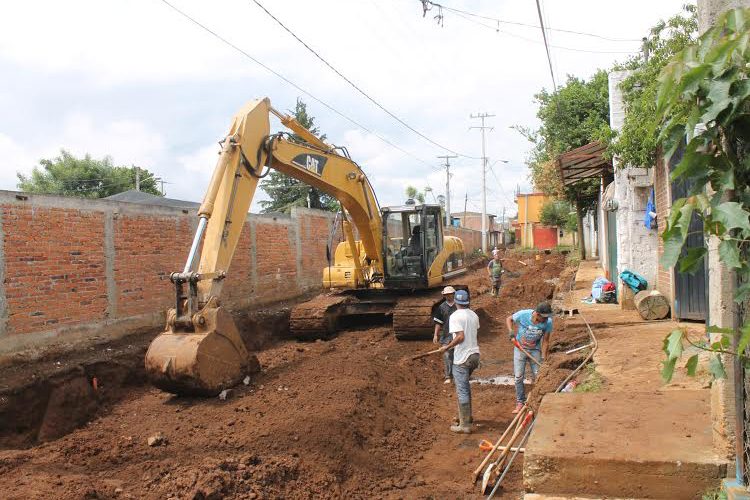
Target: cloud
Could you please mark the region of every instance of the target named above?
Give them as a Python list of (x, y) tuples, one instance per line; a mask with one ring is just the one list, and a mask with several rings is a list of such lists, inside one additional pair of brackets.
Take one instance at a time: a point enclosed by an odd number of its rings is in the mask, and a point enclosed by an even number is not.
[(111, 156), (117, 165), (136, 165), (150, 169), (162, 163), (165, 157), (165, 144), (158, 132), (151, 130), (147, 124), (131, 120), (117, 120), (106, 123), (102, 123), (83, 113), (73, 113), (62, 119), (62, 125), (57, 135), (52, 137), (29, 135), (14, 137), (0, 132), (0, 166), (0, 186), (4, 189), (16, 189), (16, 172), (28, 174), (40, 159), (57, 156), (62, 148), (77, 156), (91, 155), (96, 158)]
[[(56, 154), (61, 146), (79, 154), (112, 155), (117, 163), (142, 165), (166, 179), (168, 196), (200, 201), (215, 163), (216, 141), (224, 133), (233, 113), (248, 99), (268, 95), (279, 110), (291, 109), (297, 97), (302, 97), (329, 141), (346, 147), (369, 175), (382, 204), (401, 204), (405, 185), (432, 186), (436, 195), (444, 191), (445, 177), (438, 156), (447, 152), (417, 136), (347, 85), (253, 4), (244, 0), (169, 0), (199, 21), (343, 113), (419, 157), (426, 165), (386, 144), (269, 73), (156, 0), (132, 0), (125, 2), (28, 0), (7, 5), (0, 20), (0, 77), (5, 82), (0, 91), (0, 154), (2, 187), (15, 187), (15, 170), (29, 171), (39, 158)], [(433, 21), (434, 11), (423, 17), (420, 2), (401, 0), (319, 1), (267, 0), (263, 3), (298, 35), (375, 100), (439, 144), (471, 156), (480, 156), (480, 139), (469, 114), (484, 111), (497, 115), (488, 123), (496, 129), (487, 135), (487, 153), (491, 160), (510, 159), (487, 174), (488, 210), (496, 212), (511, 205), (515, 185), (528, 185), (522, 162), (530, 145), (510, 125), (537, 125), (533, 94), (552, 85), (539, 29), (504, 24), (498, 32), (446, 11), (442, 28)], [(678, 12), (683, 0), (614, 2), (571, 0), (544, 3), (548, 26), (634, 39), (630, 42), (611, 42), (553, 31), (550, 35), (553, 45), (603, 51), (639, 50), (638, 41), (657, 20)], [(586, 77), (626, 56), (552, 49), (558, 83), (568, 74)], [(477, 160), (456, 158), (451, 181), (453, 207), (480, 205), (481, 167)], [(535, 25), (538, 21), (534, 3), (488, 0), (456, 0), (456, 7)]]

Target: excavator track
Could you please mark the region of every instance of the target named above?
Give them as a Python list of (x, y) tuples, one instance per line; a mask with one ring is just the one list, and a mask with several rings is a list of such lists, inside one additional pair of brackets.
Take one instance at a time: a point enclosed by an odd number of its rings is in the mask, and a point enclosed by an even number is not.
[(395, 337), (399, 340), (410, 340), (427, 339), (432, 338), (434, 324), (432, 319), (433, 315), (433, 309), (439, 304), (442, 299), (440, 290), (431, 290), (417, 295), (400, 297), (393, 310), (393, 329)]
[(338, 320), (346, 304), (357, 299), (347, 295), (334, 293), (327, 295), (322, 295), (294, 307), (291, 312), (290, 323), (291, 335), (300, 340), (328, 339), (336, 335)]

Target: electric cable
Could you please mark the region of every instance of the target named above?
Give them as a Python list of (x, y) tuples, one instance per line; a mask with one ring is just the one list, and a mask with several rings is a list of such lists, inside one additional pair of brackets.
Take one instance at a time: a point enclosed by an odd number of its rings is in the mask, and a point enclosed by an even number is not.
[[(501, 19), (451, 7), (435, 2), (427, 1), (427, 3), (455, 13), (459, 13), (478, 18), (493, 21), (499, 24), (506, 24), (538, 29), (541, 26), (515, 21), (510, 21)], [(557, 28), (547, 28), (550, 30), (565, 33), (591, 37), (614, 42), (641, 42), (640, 39), (617, 38), (586, 32)], [(417, 0), (421, 3), (422, 3), (422, 0)]]
[(551, 76), (553, 84), (553, 88), (556, 95), (557, 92), (557, 88), (553, 69), (552, 60), (548, 43), (547, 35), (544, 27), (544, 23), (540, 4), (540, 0), (536, 0), (537, 10), (540, 22), (540, 28), (541, 28), (549, 66)]
[(372, 97), (346, 76), (343, 74), (289, 28), (257, 0), (251, 0), (288, 33), (324, 64), (369, 101), (406, 128), (433, 145), (453, 154), (472, 159), (479, 159), (479, 158), (460, 153), (437, 142), (413, 127)]
[(398, 150), (408, 156), (432, 168), (434, 167), (425, 160), (404, 149), (350, 117), (295, 83), (291, 80), (254, 57), (244, 50), (231, 42), (166, 0), (159, 0), (186, 19), (191, 22), (239, 53), (286, 83), (309, 97), (345, 120), (368, 133), (373, 135), (383, 142)]

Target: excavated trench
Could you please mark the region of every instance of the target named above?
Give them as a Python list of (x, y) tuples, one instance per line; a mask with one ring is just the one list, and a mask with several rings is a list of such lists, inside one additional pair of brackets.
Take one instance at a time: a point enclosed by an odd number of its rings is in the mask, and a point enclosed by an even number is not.
[[(0, 370), (0, 449), (20, 449), (59, 438), (106, 412), (119, 401), (148, 384), (144, 367), (144, 357), (150, 341), (159, 331), (142, 331), (107, 344), (94, 346), (82, 351), (69, 352), (62, 355), (50, 352), (41, 359), (30, 364), (17, 362)], [(255, 352), (279, 340), (288, 338), (290, 309), (288, 302), (251, 313), (245, 312), (235, 314), (234, 318), (249, 349)]]
[[(470, 498), (478, 493), (466, 480), (468, 470), (480, 461), (479, 439), (496, 439), (512, 417), (513, 386), (475, 383), (477, 434), (457, 437), (446, 430), (456, 410), (453, 386), (443, 386), (439, 356), (409, 361), (413, 354), (433, 349), (432, 342), (397, 342), (390, 328), (362, 324), (332, 340), (300, 343), (288, 340), (289, 305), (234, 317), (249, 347), (257, 353), (264, 370), (247, 386), (238, 386), (230, 400), (174, 398), (145, 384), (142, 356), (155, 332), (144, 332), (88, 351), (0, 368), (0, 449), (0, 484), (12, 499), (55, 494), (58, 498), (105, 497), (253, 498), (428, 497), (439, 491), (445, 497)], [(504, 317), (513, 311), (554, 297), (556, 287), (550, 281), (564, 269), (564, 258), (554, 256), (516, 266), (498, 300), (487, 295), (483, 268), (472, 274), (473, 305), (481, 318), (482, 365), (476, 379), (491, 379), (512, 374), (512, 347), (504, 337)], [(556, 387), (571, 370), (579, 354), (565, 355), (563, 351), (583, 344), (586, 333), (557, 322), (548, 371), (543, 370), (529, 398), (538, 398)], [(515, 465), (504, 486), (508, 498), (517, 497), (522, 482), (520, 465)], [(150, 448), (146, 439), (159, 432), (165, 436), (164, 444)]]

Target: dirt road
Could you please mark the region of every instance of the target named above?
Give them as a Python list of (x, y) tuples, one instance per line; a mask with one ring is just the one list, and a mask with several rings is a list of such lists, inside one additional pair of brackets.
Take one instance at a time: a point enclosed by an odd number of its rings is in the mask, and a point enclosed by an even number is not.
[[(514, 399), (513, 386), (474, 385), (475, 434), (456, 436), (447, 430), (456, 411), (454, 387), (442, 384), (440, 357), (408, 362), (407, 356), (433, 348), (431, 342), (397, 342), (386, 326), (344, 332), (332, 341), (311, 343), (281, 342), (258, 354), (263, 370), (249, 385), (236, 388), (229, 400), (177, 398), (146, 386), (132, 389), (121, 400), (82, 427), (57, 440), (22, 450), (0, 451), (0, 486), (4, 498), (401, 498), (471, 498), (479, 492), (469, 481), (469, 473), (483, 457), (477, 446), (480, 438), (495, 439), (510, 420)], [(521, 307), (531, 307), (551, 294), (554, 286), (549, 280), (558, 277), (564, 268), (564, 257), (552, 254), (525, 266), (509, 264), (521, 276), (508, 281), (499, 299), (476, 293), (472, 306), (480, 312), (482, 363), (474, 378), (512, 374), (511, 347), (501, 323), (507, 314)], [(517, 498), (521, 479), (520, 459), (504, 485), (507, 498)], [(485, 269), (478, 269), (467, 279), (475, 290), (484, 286)], [(147, 439), (161, 433), (164, 443), (149, 447)], [(108, 380), (97, 380), (105, 388)]]

